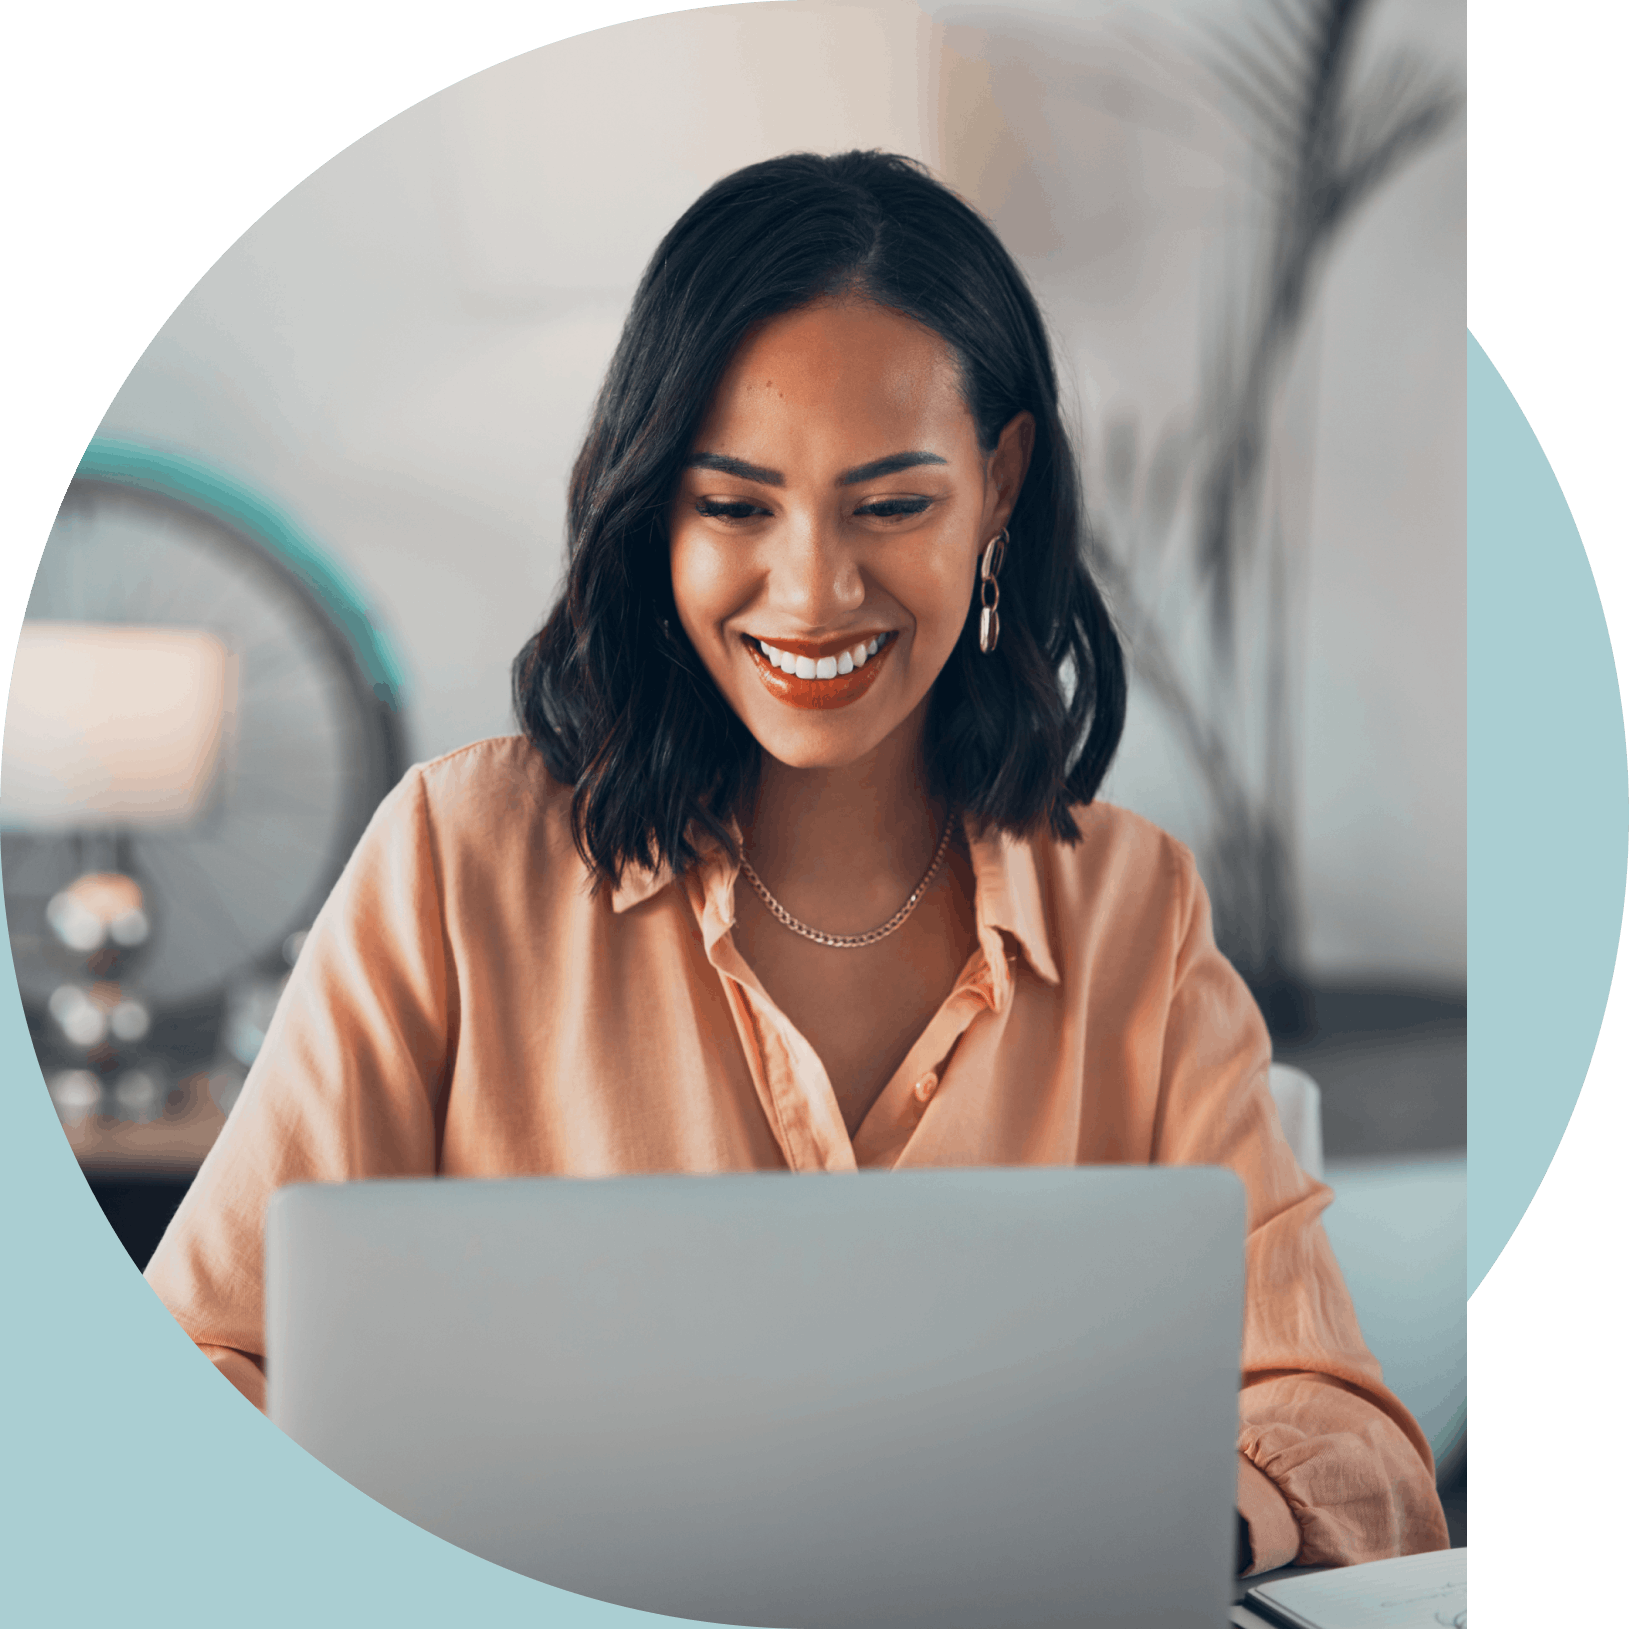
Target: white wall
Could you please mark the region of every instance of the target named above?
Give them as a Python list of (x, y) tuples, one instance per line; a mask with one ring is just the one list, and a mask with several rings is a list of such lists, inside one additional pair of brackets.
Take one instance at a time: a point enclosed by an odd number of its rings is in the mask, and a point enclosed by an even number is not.
[[(235, 470), (292, 510), (369, 589), (410, 673), (414, 750), (421, 757), (508, 727), (507, 661), (537, 623), (558, 581), (564, 478), (634, 282), (657, 237), (705, 183), (746, 161), (793, 148), (887, 147), (927, 158), (989, 212), (1033, 278), (1056, 330), (1092, 458), (1108, 417), (1128, 413), (1152, 427), (1191, 401), (1217, 230), (1238, 191), (1226, 127), (1197, 95), (1182, 7), (1073, 5), (925, 14), (904, 3), (843, 8), (775, 5), (686, 13), (594, 34), (510, 61), (409, 110), (324, 166), (223, 255), (159, 334), (110, 409), (103, 432), (173, 445)], [(1370, 206), (1332, 264), (1314, 347), (1302, 365), (1311, 439), (1303, 806), (1309, 956), (1321, 974), (1464, 979), (1463, 139), (1456, 131)], [(1109, 791), (1195, 841), (1200, 807), (1157, 715), (1139, 704)], [(1463, 60), (1463, 11), (1449, 0), (1385, 1), (1381, 29), (1419, 37), (1452, 68)]]

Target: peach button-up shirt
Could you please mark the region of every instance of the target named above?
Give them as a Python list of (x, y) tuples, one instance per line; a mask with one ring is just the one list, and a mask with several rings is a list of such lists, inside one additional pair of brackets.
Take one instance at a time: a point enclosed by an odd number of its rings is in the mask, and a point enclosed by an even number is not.
[(1247, 1283), (1240, 1408), (1238, 1499), (1259, 1570), (1292, 1561), (1346, 1563), (1447, 1544), (1427, 1443), (1365, 1346), (1319, 1219), (1331, 1193), (1300, 1170), (1280, 1130), (1267, 1086), (1270, 1040), (1244, 984), (1214, 946), (1207, 899), (1187, 849), (1136, 816), (1100, 803), (1079, 811), (1081, 843), (971, 836), (978, 950), (851, 1139), (821, 1060), (764, 990), (732, 941), (736, 868), (716, 849), (683, 876), (630, 872), (617, 892), (593, 894), (569, 833), (569, 796), (522, 737), (480, 742), (412, 770), (382, 804), (311, 930), (240, 1099), (147, 1269), (147, 1278), (187, 1332), (252, 1402), (263, 1403), (262, 1234), (266, 1200), (281, 1184), (419, 1174), (486, 1176), (1129, 1162), (1227, 1165), (1247, 1188)]

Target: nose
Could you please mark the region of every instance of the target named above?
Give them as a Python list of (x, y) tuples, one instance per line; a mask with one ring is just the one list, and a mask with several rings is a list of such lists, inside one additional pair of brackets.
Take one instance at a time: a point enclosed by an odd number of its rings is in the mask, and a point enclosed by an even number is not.
[(776, 543), (770, 563), (769, 599), (777, 613), (812, 633), (840, 623), (862, 606), (867, 593), (859, 559), (852, 545), (844, 539), (838, 526), (811, 516), (785, 529)]

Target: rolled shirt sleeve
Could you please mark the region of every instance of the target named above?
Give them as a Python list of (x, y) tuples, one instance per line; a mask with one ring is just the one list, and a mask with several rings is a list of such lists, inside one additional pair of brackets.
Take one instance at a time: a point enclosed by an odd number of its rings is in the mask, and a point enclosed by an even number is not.
[(1223, 1164), (1239, 1174), (1247, 1193), (1246, 1298), (1241, 1372), (1239, 1509), (1249, 1524), (1256, 1572), (1289, 1563), (1339, 1565), (1446, 1547), (1448, 1539), (1428, 1443), (1410, 1413), (1383, 1383), (1379, 1364), (1367, 1348), (1320, 1218), (1333, 1193), (1299, 1168), (1280, 1129), (1267, 1081), (1272, 1048), (1263, 1022), (1246, 985), (1214, 945), (1209, 905), (1189, 855), (1182, 849), (1184, 909), (1179, 913), (1175, 968), (1162, 1063), (1154, 1158), (1162, 1163)]
[(1238, 1459), (1237, 1508), (1248, 1529), (1251, 1554), (1249, 1573), (1263, 1572), (1293, 1563), (1300, 1548), (1300, 1530), (1295, 1516), (1280, 1489), (1241, 1452)]

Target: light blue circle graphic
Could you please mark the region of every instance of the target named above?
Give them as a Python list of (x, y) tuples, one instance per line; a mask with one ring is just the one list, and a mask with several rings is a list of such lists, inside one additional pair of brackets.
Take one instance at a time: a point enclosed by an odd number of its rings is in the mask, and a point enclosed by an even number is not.
[(249, 1629), (390, 1624), (395, 1629), (440, 1629), (462, 1624), (533, 1629), (604, 1629), (693, 1623), (590, 1600), (523, 1577), (432, 1536), (379, 1505), (305, 1453), (246, 1403), (197, 1351), (135, 1269), (81, 1176), (47, 1093), (29, 1040), (8, 943), (0, 943), (0, 1056), (5, 1059), (6, 1176), (0, 1184), (0, 1227), (7, 1242), (5, 1336), (0, 1342), (0, 1395), (6, 1400), (5, 1473), (0, 1479), (0, 1527), (9, 1564), (0, 1585), (0, 1617), (18, 1625), (185, 1625), (223, 1620)]
[(1608, 630), (1587, 557), (1560, 486), (1518, 405), (1475, 338), (1468, 336), (1467, 424), (1468, 758), (1468, 1294), (1474, 1291), (1518, 1226), (1552, 1159), (1578, 1098), (1598, 1036), (1618, 948), (1629, 854), (1629, 786), (1622, 707)]

